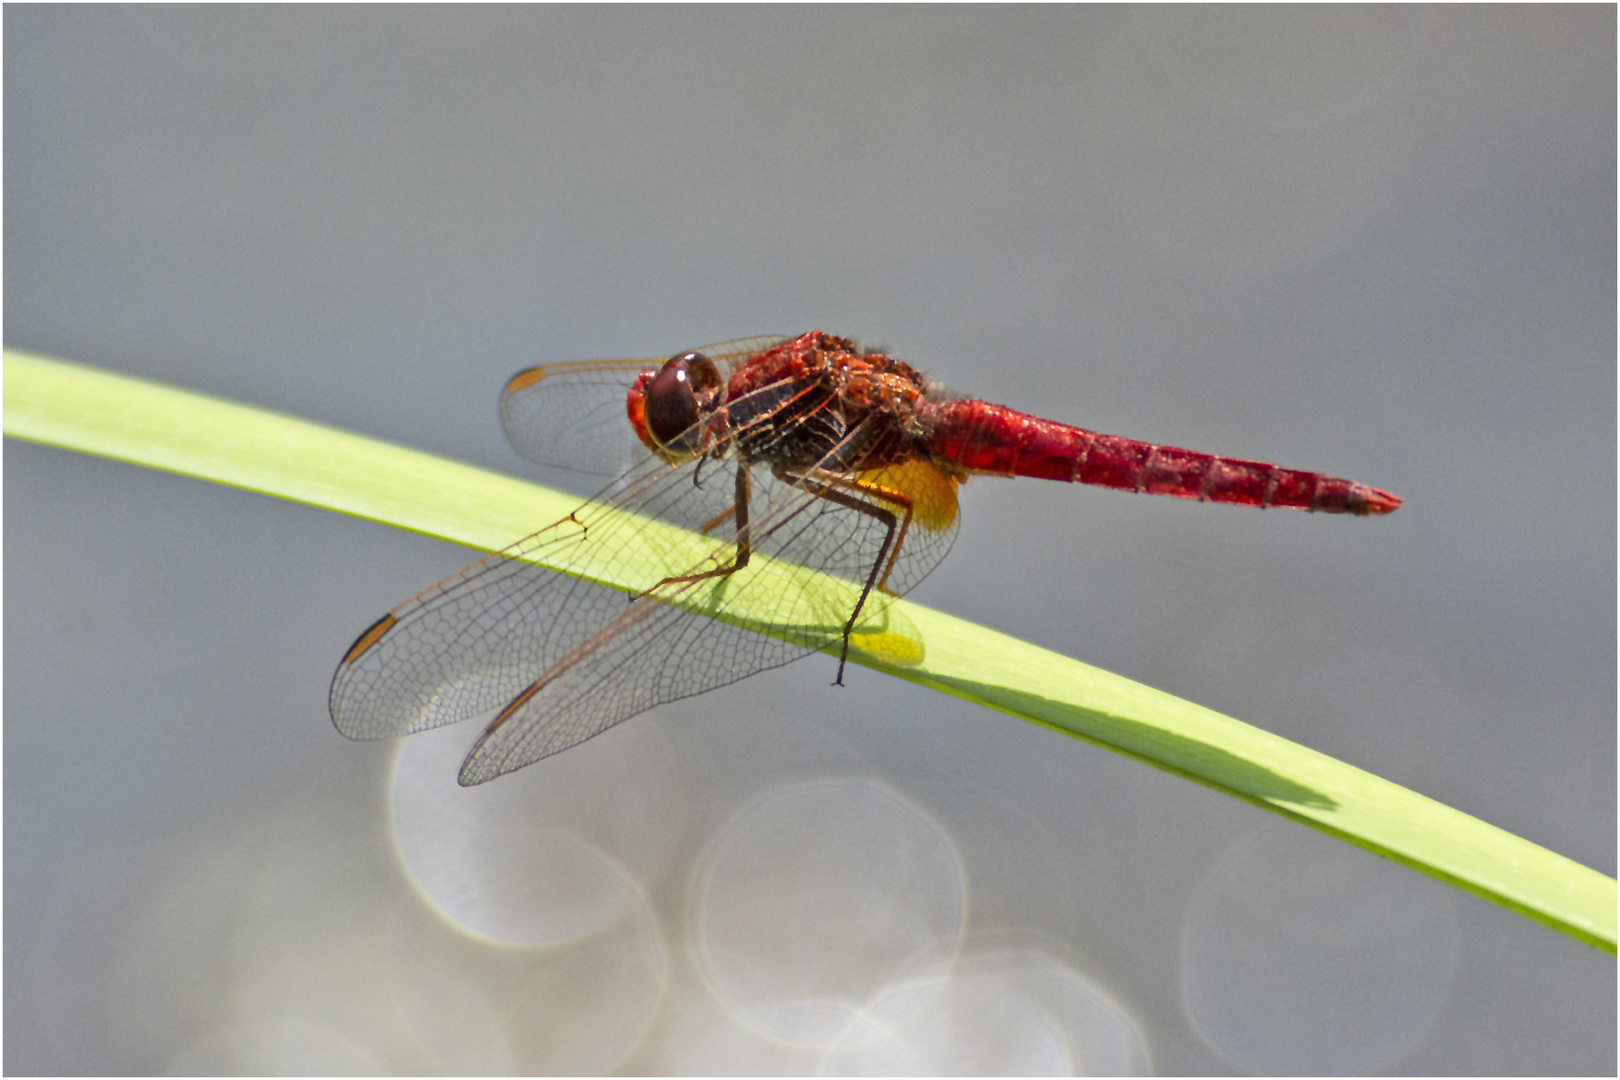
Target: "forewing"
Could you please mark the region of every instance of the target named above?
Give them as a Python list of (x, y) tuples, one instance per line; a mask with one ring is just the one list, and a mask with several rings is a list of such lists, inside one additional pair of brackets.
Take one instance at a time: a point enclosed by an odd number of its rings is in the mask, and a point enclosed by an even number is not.
[[(334, 675), (329, 704), (338, 730), (354, 738), (389, 737), (498, 713), (462, 768), (462, 783), (482, 782), (577, 744), (654, 705), (713, 689), (839, 641), (863, 594), (884, 573), (908, 505), (915, 513), (888, 578), (888, 592), (871, 590), (862, 609), (862, 625), (880, 624), (890, 596), (907, 590), (941, 560), (954, 533), (954, 488), (925, 463), (858, 476), (818, 467), (812, 481), (753, 469), (747, 525), (756, 557), (738, 573), (699, 575), (735, 565), (737, 553), (736, 461), (701, 459), (676, 468), (649, 458), (567, 518), (453, 576), (395, 609), (359, 638)], [(946, 505), (921, 513), (916, 475), (944, 482)], [(829, 485), (858, 504), (823, 497)], [(847, 460), (847, 445), (829, 452), (828, 461)], [(634, 601), (600, 583), (632, 588)]]
[(626, 394), (640, 372), (660, 366), (662, 359), (585, 361), (541, 366), (522, 371), (509, 380), (501, 395), (501, 423), (512, 446), (524, 457), (537, 463), (603, 476), (619, 476), (648, 456), (626, 418)]
[[(334, 676), (329, 698), (332, 719), (343, 734), (362, 739), (397, 736), (493, 713), (510, 702), (544, 672), (610, 622), (628, 606), (624, 593), (592, 582), (644, 590), (707, 559), (705, 548), (723, 554), (732, 538), (698, 539), (646, 519), (647, 504), (680, 500), (688, 517), (718, 516), (730, 505), (729, 491), (717, 485), (694, 488), (689, 465), (678, 470), (652, 458), (565, 519), (469, 567), (395, 608), (352, 646)], [(538, 563), (565, 568), (558, 573)]]
[[(899, 475), (890, 469), (882, 486), (845, 475), (845, 491), (855, 492), (878, 514), (819, 496), (807, 483), (788, 483), (758, 468), (752, 476), (749, 525), (755, 555), (746, 569), (725, 576), (666, 583), (637, 599), (573, 653), (564, 656), (518, 696), (477, 742), (460, 771), (462, 784), (478, 784), (568, 748), (658, 704), (702, 693), (840, 642), (860, 599), (888, 561), (884, 542), (895, 540), (908, 503), (915, 507), (917, 483), (902, 492)], [(928, 520), (915, 513), (887, 590), (867, 592), (859, 624), (881, 636), (888, 602), (939, 564), (955, 535), (954, 484), (934, 475), (947, 492), (926, 492)], [(726, 467), (715, 466), (704, 487), (733, 484)], [(734, 557), (735, 547), (692, 569), (702, 571)], [(881, 512), (895, 514), (892, 528)], [(823, 470), (820, 481), (837, 479)], [(734, 538), (736, 521), (726, 521)]]
[(740, 363), (756, 355), (783, 343), (793, 340), (792, 336), (782, 335), (761, 335), (734, 339), (724, 342), (703, 346), (696, 350), (704, 354), (728, 371)]
[[(658, 369), (668, 357), (642, 359), (581, 361), (533, 367), (512, 377), (501, 392), (502, 425), (512, 446), (527, 460), (600, 476), (619, 476), (650, 455), (631, 429), (626, 412), (626, 395), (641, 371)], [(788, 338), (775, 335), (739, 339), (698, 349), (727, 369)]]

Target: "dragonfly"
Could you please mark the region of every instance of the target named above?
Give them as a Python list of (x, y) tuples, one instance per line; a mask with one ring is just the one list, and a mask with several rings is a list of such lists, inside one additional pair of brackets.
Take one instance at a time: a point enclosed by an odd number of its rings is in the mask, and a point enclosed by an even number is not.
[(1102, 434), (946, 392), (904, 361), (819, 330), (795, 337), (748, 338), (675, 354), (664, 361), (608, 360), (553, 364), (521, 371), (500, 395), (503, 427), (514, 448), (535, 462), (615, 477), (606, 488), (565, 518), (481, 560), (397, 606), (360, 634), (337, 665), (328, 700), (338, 731), (356, 740), (396, 737), (478, 717), (488, 721), (458, 772), (462, 786), (479, 784), (561, 752), (657, 705), (706, 692), (818, 651), (837, 651), (840, 686), (851, 647), (905, 662), (905, 635), (886, 622), (890, 605), (940, 565), (957, 531), (960, 484), (974, 475), (1031, 477), (1216, 503), (1364, 516), (1388, 515), (1402, 504), (1396, 495), (1344, 479)]

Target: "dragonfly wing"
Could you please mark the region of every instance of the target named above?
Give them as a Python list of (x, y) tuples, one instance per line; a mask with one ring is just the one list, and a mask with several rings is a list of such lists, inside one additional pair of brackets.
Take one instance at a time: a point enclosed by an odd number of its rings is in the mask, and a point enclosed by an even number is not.
[(702, 353), (723, 367), (730, 368), (756, 355), (783, 343), (793, 340), (793, 336), (783, 335), (763, 335), (733, 339), (725, 342), (704, 346), (696, 350)]
[[(358, 639), (339, 666), (329, 692), (330, 715), (340, 732), (353, 739), (373, 739), (404, 735), (495, 712), (521, 690), (543, 658), (562, 648), (552, 640), (561, 634), (566, 641), (567, 628), (548, 623), (545, 616), (566, 609), (570, 585), (560, 576), (502, 553), (487, 557), (393, 610)], [(525, 549), (536, 554), (546, 546), (547, 529), (510, 550)]]
[[(915, 513), (910, 533), (899, 538), (896, 523), (917, 501), (918, 484), (890, 468), (875, 482), (830, 468), (870, 439), (858, 428), (816, 468), (814, 483), (755, 467), (746, 501), (748, 534), (756, 557), (736, 573), (705, 573), (735, 566), (738, 551), (737, 464), (725, 451), (675, 467), (649, 457), (569, 517), (466, 569), (394, 609), (355, 642), (334, 675), (329, 705), (338, 730), (356, 739), (397, 736), (479, 716), (496, 716), (463, 766), (462, 782), (478, 783), (577, 744), (654, 705), (714, 689), (840, 641), (858, 606), (864, 621), (880, 617), (892, 594), (907, 590), (942, 559), (954, 528), (954, 482), (944, 483), (947, 512)], [(887, 592), (867, 591), (884, 559), (894, 560)], [(857, 500), (824, 498), (830, 476)], [(607, 585), (632, 592), (633, 603)]]
[(722, 515), (731, 503), (730, 492), (693, 486), (691, 471), (651, 459), (564, 520), (470, 566), (395, 608), (356, 641), (336, 671), (328, 698), (332, 717), (342, 734), (361, 739), (397, 736), (492, 713), (508, 704), (541, 674), (609, 623), (628, 606), (623, 593), (594, 582), (641, 592), (705, 559), (722, 556), (731, 538), (706, 539), (647, 520), (646, 505), (672, 501), (677, 494), (691, 516)]
[(706, 692), (810, 654), (810, 646), (770, 637), (649, 596), (628, 604), (620, 617), (589, 641), (582, 656), (566, 658), (519, 696), (474, 744), (458, 777), (463, 785), (479, 784), (567, 749), (657, 705)]
[[(477, 741), (460, 772), (463, 785), (479, 784), (566, 749), (658, 704), (700, 694), (839, 643), (881, 556), (890, 529), (877, 517), (822, 498), (807, 488), (755, 470), (748, 524), (755, 554), (747, 568), (725, 576), (665, 584), (627, 606), (611, 622), (524, 689)], [(938, 563), (948, 548), (953, 528), (919, 528), (902, 551), (907, 561), (897, 564), (896, 584), (908, 586)], [(882, 632), (884, 611), (894, 594), (873, 591), (866, 596), (859, 623)], [(710, 569), (735, 556), (733, 546), (687, 572)], [(863, 488), (879, 507), (893, 511), (898, 505)], [(708, 485), (729, 480), (724, 467), (716, 467)]]
[(619, 476), (648, 455), (633, 432), (625, 412), (626, 393), (641, 371), (658, 368), (663, 360), (589, 361), (540, 366), (513, 375), (501, 394), (501, 422), (512, 446), (529, 461), (602, 476)]
[[(651, 455), (636, 437), (626, 415), (626, 394), (642, 371), (658, 369), (667, 357), (652, 359), (604, 360), (561, 363), (530, 368), (510, 378), (501, 395), (501, 422), (511, 444), (524, 458), (537, 463), (602, 476), (618, 476)], [(789, 338), (778, 336), (763, 336), (735, 340), (699, 349), (718, 363), (728, 368)]]

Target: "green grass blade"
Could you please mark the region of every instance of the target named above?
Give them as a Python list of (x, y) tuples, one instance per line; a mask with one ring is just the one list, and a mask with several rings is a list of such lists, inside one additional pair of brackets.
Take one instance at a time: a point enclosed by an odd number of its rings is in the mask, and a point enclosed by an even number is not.
[[(1616, 946), (1616, 883), (1614, 879), (1396, 785), (1218, 713), (1045, 650), (918, 606), (897, 602), (890, 614), (926, 646), (923, 658), (902, 666), (852, 654), (852, 660), (1078, 738), (1232, 795), (1422, 871), (1612, 953)], [(5, 435), (137, 463), (347, 513), (486, 551), (496, 550), (577, 508), (578, 497), (309, 422), (83, 366), (6, 350), (4, 376)]]

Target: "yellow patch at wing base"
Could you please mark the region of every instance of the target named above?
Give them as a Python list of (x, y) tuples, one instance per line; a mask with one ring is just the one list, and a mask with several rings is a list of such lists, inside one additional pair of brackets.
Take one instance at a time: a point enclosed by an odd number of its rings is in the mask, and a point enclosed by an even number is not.
[(941, 472), (926, 460), (916, 459), (860, 473), (859, 478), (863, 484), (904, 495), (912, 501), (914, 512), (913, 524), (934, 531), (946, 529), (955, 522), (958, 511), (957, 486), (960, 481)]

